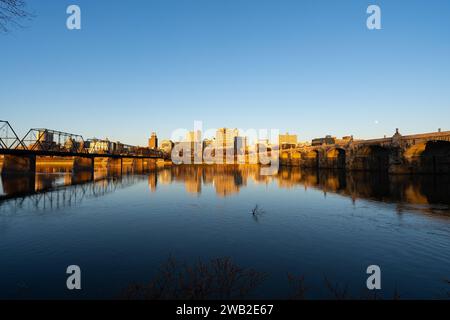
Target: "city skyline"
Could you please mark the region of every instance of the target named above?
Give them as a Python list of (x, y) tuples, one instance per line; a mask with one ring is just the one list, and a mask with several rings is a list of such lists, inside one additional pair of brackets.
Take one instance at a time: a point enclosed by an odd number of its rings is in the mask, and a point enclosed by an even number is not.
[(77, 32), (65, 29), (67, 3), (29, 3), (29, 10), (36, 15), (22, 28), (1, 36), (6, 50), (1, 51), (3, 77), (0, 81), (0, 100), (3, 120), (10, 121), (21, 137), (29, 128), (42, 127), (126, 143), (145, 146), (151, 132), (157, 132), (159, 139), (170, 139), (173, 129), (184, 128), (190, 131), (195, 120), (202, 120), (206, 128), (276, 129), (298, 135), (299, 140), (306, 141), (329, 134), (339, 137), (350, 135), (363, 139), (392, 136), (398, 127), (402, 134), (448, 130), (444, 121), (450, 117), (450, 94), (446, 88), (450, 87), (450, 44), (442, 39), (450, 37), (450, 23), (445, 14), (450, 8), (450, 3), (418, 1), (413, 3), (377, 1), (382, 11), (382, 30), (368, 30), (365, 25), (367, 1), (350, 1), (345, 3), (284, 1), (282, 6), (276, 1), (213, 1), (180, 2), (140, 1), (133, 6), (80, 0), (84, 27)]

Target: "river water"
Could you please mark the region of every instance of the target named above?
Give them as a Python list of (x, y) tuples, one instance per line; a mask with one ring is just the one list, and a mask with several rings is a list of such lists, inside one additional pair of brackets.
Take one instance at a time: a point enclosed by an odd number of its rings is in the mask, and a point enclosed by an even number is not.
[[(161, 275), (160, 268), (169, 258), (192, 266), (197, 263), (229, 257), (234, 265), (245, 270), (252, 269), (261, 275), (260, 282), (245, 296), (249, 298), (291, 298), (295, 296), (296, 284), (288, 276), (304, 277), (305, 298), (361, 298), (374, 295), (366, 289), (367, 269), (368, 265), (378, 265), (381, 270), (381, 289), (376, 295), (385, 299), (402, 298), (448, 299), (450, 290), (450, 244), (450, 176), (390, 176), (372, 173), (348, 173), (337, 171), (303, 171), (297, 168), (283, 168), (273, 175), (264, 175), (257, 166), (224, 167), (204, 166), (178, 166), (147, 173), (114, 174), (96, 170), (93, 182), (89, 173), (76, 175), (69, 173), (38, 173), (33, 181), (28, 177), (2, 177), (0, 188), (0, 298), (123, 298), (131, 283), (147, 284)], [(69, 291), (66, 287), (66, 267), (77, 264), (81, 269), (82, 290)]]

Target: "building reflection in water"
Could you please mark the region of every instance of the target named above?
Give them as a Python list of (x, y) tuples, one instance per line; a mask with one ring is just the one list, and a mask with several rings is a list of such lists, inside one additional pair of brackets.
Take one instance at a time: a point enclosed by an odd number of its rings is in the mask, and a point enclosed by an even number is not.
[(397, 203), (397, 208), (399, 212), (405, 209), (413, 209), (427, 212), (448, 213), (450, 204), (450, 176), (440, 175), (390, 175), (373, 172), (347, 172), (340, 170), (301, 170), (297, 168), (280, 168), (277, 174), (272, 176), (262, 175), (259, 167), (250, 165), (226, 166), (193, 166), (180, 166), (162, 169), (156, 173), (158, 178), (152, 178), (163, 184), (168, 184), (172, 182), (179, 182), (184, 183), (186, 192), (196, 194), (201, 194), (202, 186), (212, 185), (218, 197), (224, 197), (236, 194), (251, 181), (255, 184), (263, 184), (276, 183), (279, 188), (296, 188), (301, 187), (305, 189), (311, 188), (322, 191), (325, 195), (329, 193), (337, 194), (351, 198), (355, 202), (359, 199), (363, 199), (391, 203)]
[(148, 183), (149, 187), (152, 192), (155, 192), (157, 188), (157, 176), (156, 172), (149, 172), (148, 175)]
[(325, 195), (329, 193), (337, 194), (348, 197), (354, 201), (364, 199), (397, 204), (398, 212), (411, 209), (429, 213), (439, 213), (448, 214), (450, 203), (450, 175), (418, 175), (414, 176), (404, 175), (386, 175), (369, 172), (347, 172), (336, 170), (307, 171), (296, 168), (280, 168), (277, 174), (269, 176), (261, 174), (260, 167), (255, 165), (199, 166), (175, 166), (167, 168), (162, 168), (137, 175), (124, 172), (107, 170), (95, 170), (93, 178), (91, 172), (82, 172), (75, 174), (68, 172), (56, 173), (39, 173), (34, 176), (1, 177), (0, 203), (16, 198), (51, 192), (63, 187), (67, 189), (83, 186), (89, 189), (97, 196), (113, 191), (119, 186), (132, 184), (147, 179), (150, 192), (156, 192), (159, 185), (168, 185), (172, 183), (183, 183), (187, 193), (200, 195), (203, 188), (212, 187), (218, 197), (226, 197), (238, 194), (241, 189), (248, 187), (249, 183), (254, 184), (274, 184), (280, 188), (299, 188), (321, 190)]

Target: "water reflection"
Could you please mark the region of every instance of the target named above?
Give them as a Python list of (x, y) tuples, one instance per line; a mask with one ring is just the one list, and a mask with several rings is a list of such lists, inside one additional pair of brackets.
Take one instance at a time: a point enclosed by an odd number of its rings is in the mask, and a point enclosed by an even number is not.
[(400, 212), (406, 209), (418, 210), (429, 213), (448, 213), (450, 205), (450, 176), (446, 175), (439, 176), (435, 175), (391, 175), (368, 172), (347, 172), (340, 170), (301, 170), (297, 168), (280, 168), (277, 174), (270, 176), (261, 174), (260, 168), (256, 166), (180, 166), (170, 169), (164, 169), (158, 172), (157, 180), (164, 185), (174, 181), (184, 183), (186, 192), (196, 194), (201, 194), (203, 185), (213, 185), (217, 196), (224, 197), (236, 194), (250, 183), (259, 184), (275, 183), (281, 188), (296, 188), (300, 186), (306, 189), (311, 188), (322, 190), (325, 194), (330, 193), (339, 194), (350, 198), (355, 202), (359, 199), (365, 199), (399, 204), (396, 209)]
[(15, 213), (19, 210), (44, 210), (59, 209), (74, 206), (89, 198), (101, 197), (114, 192), (119, 189), (127, 187), (146, 179), (146, 177), (141, 175), (120, 175), (114, 172), (101, 170), (95, 172), (93, 177), (91, 172), (82, 172), (74, 174), (69, 172), (63, 173), (39, 173), (34, 176), (2, 176), (1, 185), (2, 193), (0, 193), (0, 212), (5, 213)]
[(397, 204), (397, 211), (410, 210), (418, 210), (425, 213), (448, 214), (450, 205), (450, 175), (418, 175), (414, 176), (400, 175), (391, 176), (369, 172), (346, 172), (338, 170), (325, 170), (317, 171), (294, 168), (280, 168), (277, 174), (269, 176), (261, 174), (260, 167), (249, 165), (223, 166), (197, 166), (193, 165), (162, 168), (141, 175), (127, 174), (123, 172), (107, 170), (96, 170), (93, 177), (91, 172), (69, 173), (39, 173), (34, 176), (7, 177), (3, 176), (1, 182), (0, 207), (7, 201), (19, 198), (24, 199), (38, 195), (60, 193), (61, 202), (57, 205), (72, 204), (76, 194), (100, 196), (113, 191), (119, 186), (127, 186), (147, 179), (150, 191), (156, 192), (159, 184), (164, 185), (175, 183), (183, 183), (187, 194), (200, 195), (204, 186), (213, 186), (217, 197), (226, 197), (236, 195), (250, 183), (255, 184), (263, 184), (276, 183), (279, 188), (311, 188), (322, 190), (325, 196), (329, 193), (338, 194), (350, 198), (355, 202), (359, 199), (364, 199)]
[[(428, 298), (439, 296), (443, 286), (441, 279), (448, 277), (450, 203), (449, 176), (390, 176), (371, 173), (346, 173), (342, 171), (303, 171), (297, 168), (282, 168), (273, 176), (264, 175), (258, 166), (177, 166), (130, 174), (125, 171), (97, 170), (92, 173), (40, 173), (33, 177), (1, 177), (0, 182), (0, 251), (5, 262), (0, 265), (0, 274), (4, 274), (0, 297), (28, 297), (47, 298), (75, 297), (61, 286), (61, 271), (74, 261), (87, 269), (89, 288), (76, 298), (108, 298), (131, 282), (148, 283), (169, 255), (186, 262), (198, 258), (205, 262), (212, 258), (230, 257), (239, 264), (271, 275), (258, 291), (262, 298), (284, 298), (287, 290), (286, 274), (305, 275), (311, 289), (324, 286), (320, 275), (324, 274), (356, 290), (365, 285), (367, 265), (375, 263), (390, 268), (385, 277), (384, 294), (390, 295), (397, 285), (407, 297)], [(18, 283), (24, 283), (31, 289), (17, 294)], [(34, 266), (34, 273), (30, 275), (29, 264)]]

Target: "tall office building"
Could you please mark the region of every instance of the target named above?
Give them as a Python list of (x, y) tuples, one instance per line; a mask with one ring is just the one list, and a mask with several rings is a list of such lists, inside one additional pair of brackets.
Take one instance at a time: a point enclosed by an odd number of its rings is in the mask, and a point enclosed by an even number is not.
[(185, 140), (185, 142), (192, 142), (190, 143), (197, 142), (201, 142), (202, 140), (202, 132), (199, 130), (195, 131), (191, 131), (187, 132)]
[(183, 146), (183, 152), (190, 153), (191, 157), (191, 162), (189, 163), (201, 163), (202, 161), (202, 154), (203, 150), (202, 145), (202, 133), (199, 129), (195, 131), (191, 131), (187, 132), (185, 139), (186, 140), (182, 142)]
[(221, 128), (217, 130), (216, 135), (216, 148), (219, 149), (223, 149), (234, 148), (235, 143), (235, 139), (239, 134), (239, 133), (238, 129)]
[(233, 139), (235, 139), (234, 146), (235, 153), (240, 155), (244, 155), (248, 150), (248, 141), (247, 137), (239, 136), (237, 136)]

